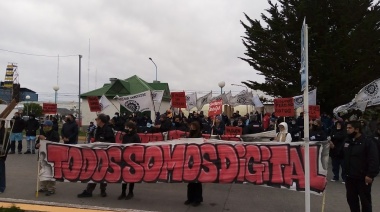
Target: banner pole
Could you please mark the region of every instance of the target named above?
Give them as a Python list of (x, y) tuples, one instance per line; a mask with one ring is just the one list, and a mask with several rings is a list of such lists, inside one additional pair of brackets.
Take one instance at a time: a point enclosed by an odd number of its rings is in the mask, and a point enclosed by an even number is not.
[(305, 81), (304, 98), (304, 134), (305, 152), (304, 156), (305, 178), (305, 212), (310, 212), (310, 166), (309, 145), (309, 90), (308, 57), (308, 28), (307, 30), (308, 25), (306, 24), (305, 23), (304, 31), (304, 35), (305, 61), (305, 75), (306, 77)]

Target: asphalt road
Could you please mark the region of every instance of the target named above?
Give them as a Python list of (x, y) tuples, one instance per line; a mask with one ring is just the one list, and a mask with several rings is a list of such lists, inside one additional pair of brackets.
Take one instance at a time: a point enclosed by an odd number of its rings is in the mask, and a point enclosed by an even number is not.
[[(186, 199), (186, 183), (178, 183), (168, 184), (164, 183), (142, 184), (136, 184), (134, 193), (135, 197), (131, 200), (116, 200), (121, 192), (121, 184), (109, 184), (107, 188), (108, 197), (101, 197), (98, 186), (94, 192), (93, 197), (83, 199), (77, 198), (77, 194), (82, 192), (87, 184), (75, 183), (64, 183), (58, 182), (56, 188), (56, 194), (48, 197), (41, 194), (37, 199), (35, 196), (37, 168), (37, 155), (17, 155), (9, 155), (6, 164), (7, 187), (5, 192), (0, 195), (0, 201), (9, 201), (10, 199), (21, 199), (31, 201), (56, 202), (56, 203), (73, 204), (126, 209), (153, 211), (174, 211), (178, 212), (183, 211), (237, 211), (241, 212), (245, 211), (274, 212), (287, 212), (304, 211), (305, 208), (304, 193), (282, 189), (251, 185), (252, 184), (203, 184), (203, 193), (204, 201), (201, 206), (195, 207), (182, 204)], [(339, 182), (328, 182), (325, 197), (325, 211), (346, 212), (349, 210), (345, 197), (345, 188), (343, 184)], [(372, 190), (373, 211), (380, 211), (380, 182), (375, 180)], [(323, 206), (323, 196), (319, 196), (311, 194), (311, 211), (321, 211)], [(329, 176), (331, 177), (331, 170)]]

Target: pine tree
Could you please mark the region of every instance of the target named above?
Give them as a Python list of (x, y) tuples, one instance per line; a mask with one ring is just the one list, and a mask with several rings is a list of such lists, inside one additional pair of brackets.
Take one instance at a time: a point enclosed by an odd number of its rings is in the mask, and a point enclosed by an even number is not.
[(241, 59), (247, 62), (261, 75), (265, 76), (265, 82), (261, 83), (251, 80), (243, 83), (253, 89), (261, 90), (270, 95), (277, 97), (290, 97), (301, 94), (300, 87), (300, 40), (302, 23), (305, 17), (309, 28), (309, 89), (317, 88), (317, 100), (323, 111), (330, 112), (337, 106), (347, 103), (352, 100), (357, 92), (368, 83), (380, 77), (379, 67), (380, 63), (380, 4), (371, 0), (280, 0), (275, 4), (268, 0), (270, 8), (261, 14), (263, 23), (258, 20), (253, 20), (246, 14), (247, 23), (241, 22), (246, 31), (243, 37), (243, 43), (247, 49), (245, 53), (246, 57)]

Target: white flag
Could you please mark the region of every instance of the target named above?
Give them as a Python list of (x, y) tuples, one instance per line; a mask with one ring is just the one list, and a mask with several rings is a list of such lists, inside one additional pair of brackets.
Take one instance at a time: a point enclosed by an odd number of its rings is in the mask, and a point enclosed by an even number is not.
[(229, 104), (229, 101), (232, 96), (232, 94), (230, 90), (226, 95), (225, 93), (225, 97), (227, 102), (223, 104)]
[[(298, 95), (300, 96), (295, 96), (293, 97), (294, 103), (294, 108), (296, 109), (300, 107), (303, 107), (304, 103), (304, 100), (303, 95)], [(317, 105), (316, 101), (317, 89), (313, 89), (315, 90), (309, 91), (309, 105)]]
[(197, 99), (196, 104), (197, 110), (201, 110), (205, 104), (209, 103), (211, 101), (212, 93), (211, 91), (210, 93), (206, 94), (206, 95), (201, 97)]
[(257, 108), (264, 107), (264, 106), (259, 98), (259, 97), (257, 94), (253, 96), (253, 103), (256, 109)]
[(101, 107), (101, 111), (105, 110), (107, 107), (111, 105), (111, 103), (105, 95), (102, 95), (102, 96), (99, 101), (99, 103)]
[(365, 102), (367, 102), (367, 106), (371, 106), (380, 104), (380, 94), (379, 90), (380, 86), (380, 78), (376, 80), (375, 80), (364, 87), (363, 87), (355, 97), (354, 102), (360, 103)]
[(131, 112), (136, 112), (153, 111), (154, 107), (151, 92), (150, 90), (136, 94), (126, 96), (118, 97), (117, 99), (120, 104), (121, 105)]
[(189, 111), (193, 108), (197, 106), (197, 96), (195, 92), (194, 93), (188, 94), (186, 96), (186, 100), (187, 110)]
[(156, 103), (160, 104), (162, 100), (164, 92), (164, 90), (153, 90), (152, 93), (152, 98), (154, 103)]
[(217, 96), (213, 97), (212, 98), (209, 103), (215, 101), (222, 100), (223, 105), (224, 104), (228, 104), (228, 100), (226, 94), (224, 93)]
[(251, 92), (246, 92), (248, 91), (244, 90), (242, 91), (236, 95), (230, 98), (229, 103), (230, 105), (236, 107), (234, 106), (243, 105), (252, 105), (253, 103), (253, 96)]

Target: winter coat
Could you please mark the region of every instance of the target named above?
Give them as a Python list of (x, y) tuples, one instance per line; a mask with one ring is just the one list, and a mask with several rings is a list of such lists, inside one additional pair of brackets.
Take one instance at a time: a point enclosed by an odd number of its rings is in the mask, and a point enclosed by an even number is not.
[(289, 133), (288, 132), (288, 126), (286, 122), (282, 122), (278, 125), (284, 126), (284, 130), (282, 132), (278, 132), (276, 135), (276, 140), (279, 142), (283, 142), (290, 143), (292, 140), (291, 134)]
[(78, 126), (75, 121), (67, 121), (67, 122), (63, 124), (61, 131), (61, 135), (63, 139), (64, 137), (69, 139), (69, 141), (64, 143), (72, 144), (76, 144), (77, 143), (78, 133)]
[(37, 132), (38, 128), (39, 130), (40, 125), (38, 121), (34, 118), (33, 118), (26, 121), (26, 125), (25, 129), (26, 133), (26, 136), (36, 136)]

